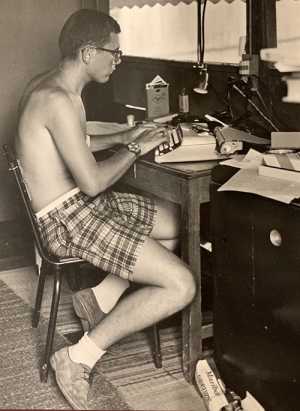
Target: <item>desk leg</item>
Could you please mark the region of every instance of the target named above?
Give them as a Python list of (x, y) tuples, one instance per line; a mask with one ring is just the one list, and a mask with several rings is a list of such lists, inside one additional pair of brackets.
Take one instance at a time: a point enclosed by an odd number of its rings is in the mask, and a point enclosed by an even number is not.
[(197, 293), (192, 303), (188, 307), (183, 310), (182, 318), (183, 352), (183, 372), (186, 379), (191, 385), (194, 381), (195, 369), (197, 361), (202, 357), (202, 322), (201, 299), (201, 283), (200, 238), (200, 205), (201, 199), (200, 188), (197, 182), (193, 180), (187, 184), (182, 186), (182, 206), (181, 210), (182, 226), (181, 248), (183, 260), (188, 263), (191, 269), (194, 274), (197, 286)]

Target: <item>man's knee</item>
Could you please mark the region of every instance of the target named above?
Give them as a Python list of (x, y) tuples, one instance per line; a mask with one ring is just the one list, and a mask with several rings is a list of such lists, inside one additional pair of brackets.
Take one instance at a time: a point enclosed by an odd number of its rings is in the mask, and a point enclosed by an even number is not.
[(183, 306), (185, 306), (189, 304), (194, 299), (196, 292), (197, 289), (195, 280), (193, 275), (191, 271), (187, 268), (186, 268), (180, 277), (177, 285), (178, 289), (178, 295), (177, 293), (178, 299), (179, 297), (181, 301)]

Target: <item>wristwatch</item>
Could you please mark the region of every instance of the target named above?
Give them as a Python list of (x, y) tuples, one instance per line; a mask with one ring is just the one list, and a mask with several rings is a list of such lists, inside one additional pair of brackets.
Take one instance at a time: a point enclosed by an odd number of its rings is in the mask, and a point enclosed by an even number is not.
[(125, 148), (130, 152), (134, 153), (136, 156), (136, 158), (140, 155), (141, 151), (141, 147), (137, 143), (133, 141), (133, 142), (128, 143), (130, 144), (125, 145)]

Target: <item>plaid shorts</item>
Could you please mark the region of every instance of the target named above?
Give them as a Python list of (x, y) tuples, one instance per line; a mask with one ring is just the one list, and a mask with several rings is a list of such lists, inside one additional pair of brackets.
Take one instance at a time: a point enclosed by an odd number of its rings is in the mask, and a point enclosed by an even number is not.
[(146, 238), (151, 232), (155, 223), (156, 209), (154, 200), (140, 195), (113, 192), (111, 191), (92, 198), (80, 192), (67, 199), (42, 217), (36, 219), (44, 246), (52, 253), (60, 257), (79, 257), (85, 260), (107, 272), (112, 273), (126, 279), (133, 281), (133, 272), (139, 251)]

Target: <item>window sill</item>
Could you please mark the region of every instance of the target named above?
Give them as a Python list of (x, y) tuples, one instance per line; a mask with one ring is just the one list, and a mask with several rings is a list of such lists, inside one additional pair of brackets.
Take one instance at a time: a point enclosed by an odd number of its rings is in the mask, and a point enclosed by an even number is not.
[[(127, 67), (131, 62), (136, 68), (136, 65), (143, 65), (152, 66), (150, 65), (169, 67), (182, 69), (186, 69), (197, 68), (197, 62), (189, 61), (183, 61), (167, 60), (155, 58), (149, 58), (133, 56), (126, 56), (122, 55), (122, 61), (127, 63)], [(210, 71), (214, 71), (216, 72), (220, 71), (224, 72), (225, 71), (231, 72), (233, 67), (237, 67), (240, 65), (237, 63), (206, 63)]]

